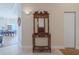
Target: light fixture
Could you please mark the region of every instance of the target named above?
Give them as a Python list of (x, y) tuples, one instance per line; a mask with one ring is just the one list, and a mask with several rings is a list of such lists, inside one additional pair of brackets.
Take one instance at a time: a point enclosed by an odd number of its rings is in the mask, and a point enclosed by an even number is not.
[(29, 13), (30, 15), (32, 11), (29, 9), (24, 9), (25, 14), (29, 15)]
[(31, 12), (32, 11), (25, 11), (25, 12), (28, 16)]

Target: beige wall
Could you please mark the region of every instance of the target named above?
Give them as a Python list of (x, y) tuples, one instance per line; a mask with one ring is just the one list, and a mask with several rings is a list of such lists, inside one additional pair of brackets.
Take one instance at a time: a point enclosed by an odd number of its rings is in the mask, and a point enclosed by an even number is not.
[[(37, 10), (45, 10), (49, 12), (50, 16), (50, 26), (51, 40), (51, 45), (52, 47), (63, 48), (64, 46), (64, 11), (75, 11), (77, 16), (76, 19), (76, 46), (78, 49), (79, 43), (78, 44), (79, 40), (79, 22), (78, 18), (79, 20), (78, 14), (79, 16), (79, 4), (22, 4), (22, 10), (23, 8), (22, 15), (22, 45), (25, 46), (31, 47), (32, 45), (32, 40), (33, 26), (33, 12)], [(29, 15), (25, 15), (27, 14), (23, 11), (27, 11), (28, 10), (32, 11)]]

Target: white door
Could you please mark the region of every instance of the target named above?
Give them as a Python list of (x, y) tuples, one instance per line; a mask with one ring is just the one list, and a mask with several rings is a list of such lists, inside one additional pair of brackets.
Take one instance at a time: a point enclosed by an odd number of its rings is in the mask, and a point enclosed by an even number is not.
[(75, 41), (74, 37), (75, 39), (75, 26), (74, 28), (75, 24), (75, 19), (76, 21), (75, 17), (75, 13), (73, 12), (65, 12), (64, 15), (64, 39), (65, 47), (68, 48), (74, 48), (75, 46), (74, 47)]

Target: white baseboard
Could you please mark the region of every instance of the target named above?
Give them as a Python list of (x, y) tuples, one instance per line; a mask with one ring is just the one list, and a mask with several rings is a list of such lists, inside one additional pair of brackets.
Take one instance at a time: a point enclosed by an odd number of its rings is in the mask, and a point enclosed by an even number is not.
[(79, 46), (76, 46), (76, 49), (79, 49)]
[(24, 45), (21, 46), (24, 48), (32, 48), (32, 46)]
[(51, 46), (51, 48), (63, 49), (64, 49), (64, 46)]
[[(51, 46), (51, 48), (63, 49), (64, 49), (64, 46)], [(23, 48), (32, 48), (33, 46), (22, 45)]]
[[(51, 46), (51, 48), (63, 49), (66, 47), (62, 46), (54, 45), (55, 46)], [(26, 48), (32, 48), (34, 46), (26, 45), (20, 45), (21, 47)], [(79, 46), (76, 46), (76, 49), (79, 49)]]

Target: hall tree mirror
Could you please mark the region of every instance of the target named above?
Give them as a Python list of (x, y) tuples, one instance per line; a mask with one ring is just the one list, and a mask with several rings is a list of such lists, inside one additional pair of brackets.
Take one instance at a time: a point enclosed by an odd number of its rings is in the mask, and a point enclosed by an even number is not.
[(38, 51), (42, 52), (40, 51), (46, 51), (51, 52), (51, 36), (49, 32), (49, 13), (46, 11), (36, 11), (33, 15), (33, 52)]
[(49, 23), (48, 17), (46, 17), (44, 16), (45, 17), (41, 16), (43, 17), (37, 18), (39, 17), (34, 18), (35, 20), (34, 19), (35, 26), (34, 24), (35, 28), (34, 26), (35, 30), (35, 33), (41, 32), (42, 33), (43, 32), (48, 33), (48, 28), (49, 30), (48, 26), (49, 28), (48, 21)]

